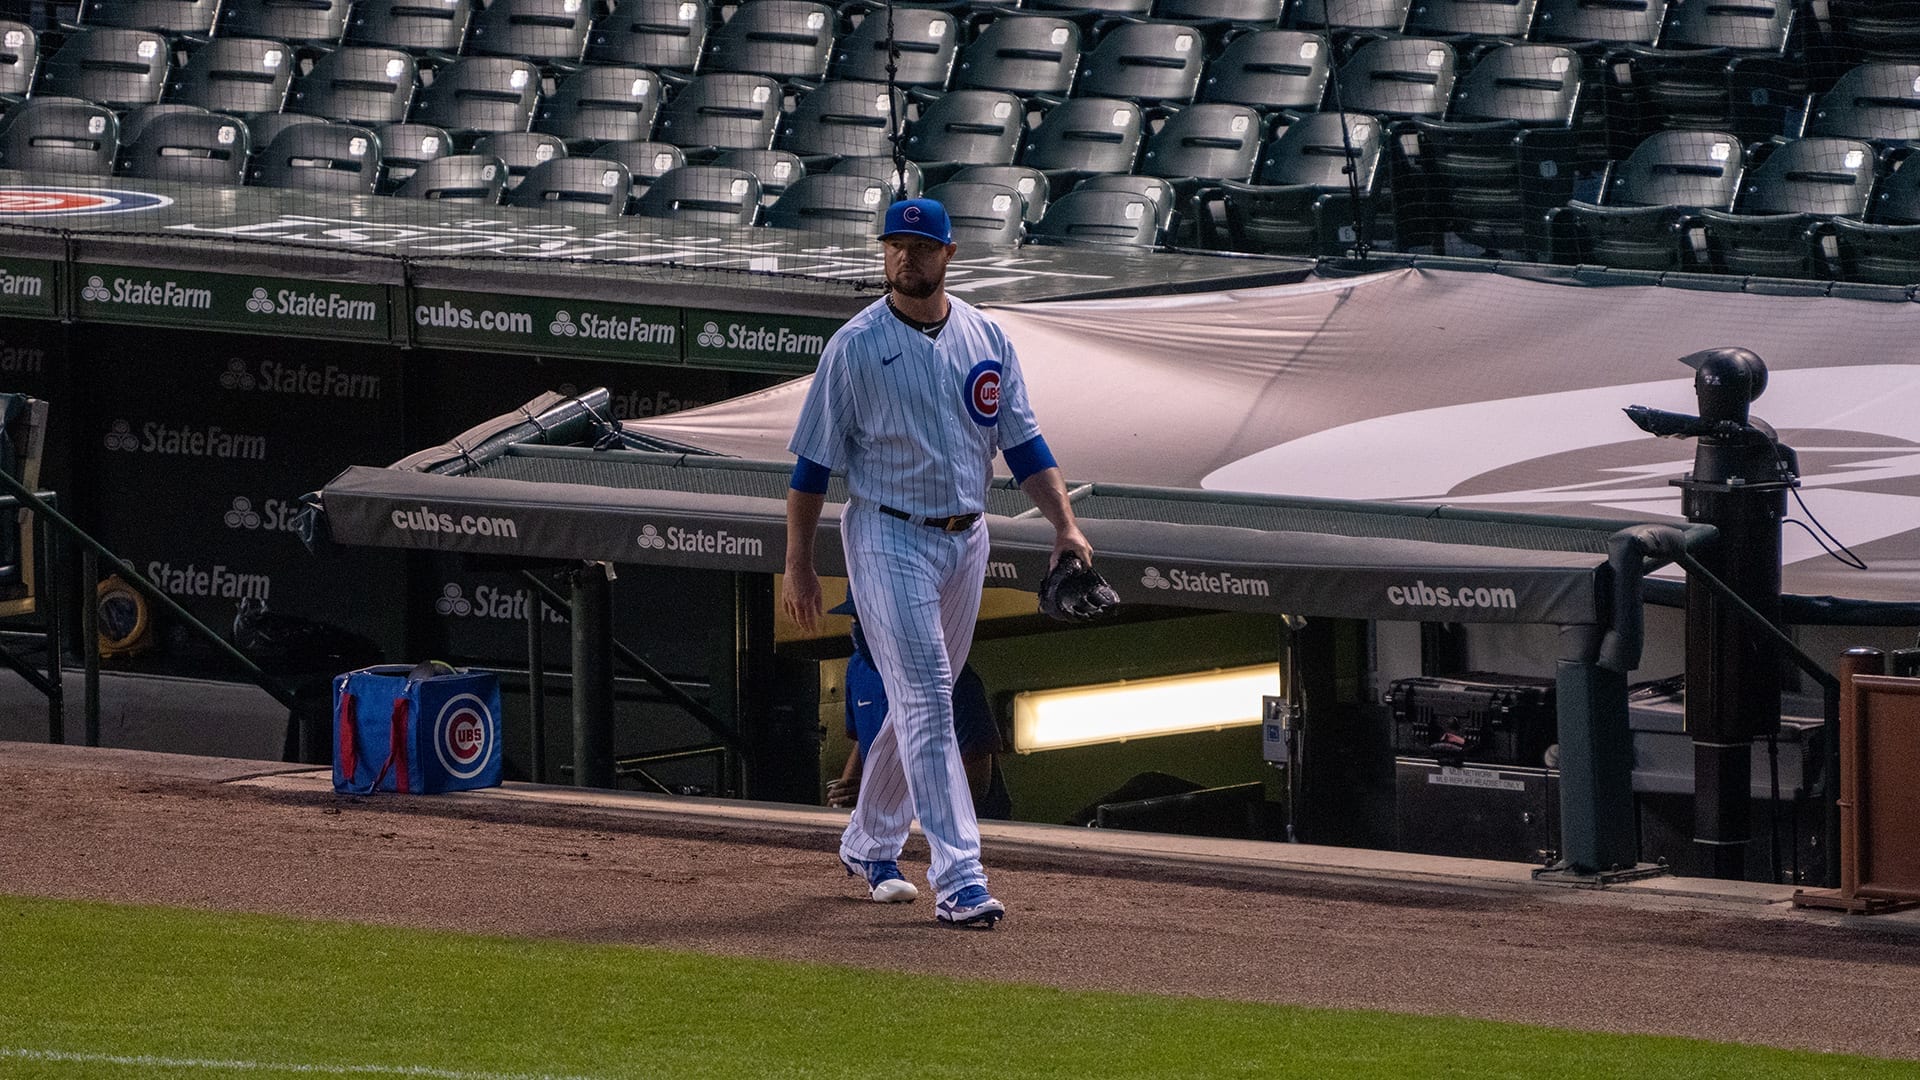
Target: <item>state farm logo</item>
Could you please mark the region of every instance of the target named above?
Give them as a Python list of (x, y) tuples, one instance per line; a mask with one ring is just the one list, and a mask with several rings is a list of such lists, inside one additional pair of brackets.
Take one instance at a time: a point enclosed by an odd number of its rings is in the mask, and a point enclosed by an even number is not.
[(246, 310), (256, 314), (272, 314), (275, 306), (266, 289), (255, 287), (245, 304)]
[(441, 709), (435, 719), (434, 744), (439, 762), (449, 775), (460, 779), (470, 779), (478, 775), (488, 764), (497, 726), (488, 706), (474, 694), (460, 694), (450, 699)]
[(96, 302), (105, 302), (110, 298), (110, 294), (101, 276), (95, 275), (89, 277), (87, 284), (81, 289), (81, 297), (86, 300)]
[(551, 336), (639, 344), (676, 344), (680, 328), (677, 324), (652, 322), (640, 315), (612, 316), (585, 310), (575, 315), (563, 310), (557, 311), (547, 330)]
[(272, 532), (296, 532), (298, 517), (302, 509), (298, 502), (274, 498), (266, 499), (257, 506), (250, 497), (236, 495), (223, 515), (223, 523), (227, 528), (237, 530), (262, 530)]
[(472, 614), (473, 608), (471, 602), (465, 598), (462, 587), (455, 583), (449, 583), (444, 586), (442, 595), (435, 601), (435, 610), (442, 616), (467, 616)]
[(572, 320), (568, 311), (560, 310), (555, 313), (554, 320), (548, 327), (549, 333), (554, 336), (574, 337), (578, 335), (579, 328)]
[(726, 340), (723, 336), (717, 323), (712, 321), (707, 321), (696, 339), (698, 345), (709, 348), (719, 348), (725, 345)]
[(218, 382), (220, 387), (231, 390), (251, 390), (257, 386), (255, 377), (247, 371), (243, 359), (235, 358), (229, 361), (228, 369), (219, 376)]
[(1164, 576), (1158, 568), (1149, 565), (1142, 574), (1141, 585), (1149, 589), (1211, 594), (1266, 597), (1270, 595), (1270, 586), (1267, 580), (1241, 577), (1225, 572), (1198, 572), (1171, 568)]
[(111, 451), (139, 451), (140, 441), (131, 431), (129, 422), (122, 420), (113, 421), (111, 429), (105, 439), (105, 448)]
[(643, 526), (637, 540), (637, 545), (643, 549), (682, 552), (699, 554), (756, 557), (764, 555), (765, 545), (761, 538), (737, 535), (724, 530), (691, 529), (671, 526), (662, 531), (649, 524)]

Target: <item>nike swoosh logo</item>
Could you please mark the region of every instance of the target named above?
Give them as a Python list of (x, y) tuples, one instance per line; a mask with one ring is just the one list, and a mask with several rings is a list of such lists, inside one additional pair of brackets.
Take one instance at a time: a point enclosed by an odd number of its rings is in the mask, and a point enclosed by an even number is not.
[(856, 703), (858, 707), (866, 707), (873, 703), (869, 700), (863, 700)]
[(900, 353), (896, 353), (883, 359), (881, 364), (884, 366), (889, 366), (903, 354)]

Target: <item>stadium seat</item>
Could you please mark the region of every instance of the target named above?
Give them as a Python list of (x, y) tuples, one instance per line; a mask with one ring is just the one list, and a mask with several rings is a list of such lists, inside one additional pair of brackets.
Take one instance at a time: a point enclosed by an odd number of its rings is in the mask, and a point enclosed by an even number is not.
[(538, 64), (570, 63), (581, 60), (591, 28), (594, 5), (590, 0), (492, 0), (474, 13), (469, 26), (465, 49), (467, 54), (522, 58)]
[(985, 26), (974, 40), (962, 49), (954, 74), (954, 89), (996, 89), (1024, 96), (1041, 95), (1066, 96), (1080, 60), (1080, 27), (1067, 19), (1040, 15), (1004, 14)]
[(1604, 65), (1615, 112), (1637, 138), (1659, 130), (1728, 130), (1751, 142), (1784, 134), (1790, 119), (1804, 107), (1806, 97), (1801, 64), (1785, 56), (1793, 28), (1795, 5), (1789, 0), (1755, 0), (1749, 3), (1675, 3), (1659, 47), (1628, 44), (1608, 53)]
[(1291, 27), (1335, 31), (1363, 31), (1397, 34), (1404, 28), (1413, 0), (1296, 0), (1289, 22)]
[(1338, 68), (1339, 104), (1347, 112), (1370, 113), (1389, 119), (1442, 116), (1449, 104), (1455, 79), (1455, 52), (1448, 43), (1433, 38), (1391, 38), (1366, 41)]
[(667, 143), (654, 141), (622, 141), (606, 143), (596, 148), (588, 157), (618, 161), (627, 167), (630, 179), (628, 213), (659, 177), (686, 164), (686, 158), (682, 149)]
[(432, 2), (417, 0), (355, 0), (342, 37), (343, 44), (402, 50), (413, 54), (447, 56), (459, 53), (465, 40), (473, 14), (473, 0), (439, 0)]
[(1732, 212), (1703, 208), (1688, 222), (1686, 240), (1695, 252), (1704, 252), (1705, 262), (1713, 272), (1759, 276), (1801, 278), (1818, 276), (1818, 262), (1813, 246), (1815, 225), (1836, 218), (1861, 219), (1866, 213), (1875, 176), (1876, 158), (1873, 147), (1862, 141), (1809, 136), (1781, 144), (1744, 175)]
[(829, 6), (809, 0), (753, 0), (739, 5), (730, 20), (709, 34), (704, 71), (762, 75), (781, 80), (819, 81), (825, 76), (835, 40), (836, 14)]
[(504, 163), (486, 154), (461, 154), (438, 157), (423, 162), (394, 192), (396, 198), (455, 203), (466, 203), (491, 206), (499, 203), (507, 175)]
[(1182, 182), (1197, 180), (1248, 180), (1252, 175), (1261, 146), (1262, 130), (1259, 115), (1251, 108), (1240, 105), (1213, 103), (1190, 106), (1169, 118), (1163, 127), (1148, 139), (1138, 170), (1142, 174), (1172, 180), (1184, 197), (1190, 194), (1193, 186)]
[(1556, 263), (1594, 263), (1620, 269), (1678, 270), (1692, 267), (1692, 256), (1678, 236), (1688, 216), (1700, 209), (1730, 209), (1743, 175), (1743, 148), (1737, 137), (1729, 133), (1675, 131), (1658, 133), (1643, 141), (1622, 164), (1608, 166), (1602, 180), (1603, 205), (1574, 200), (1549, 214), (1549, 226)]
[(164, 89), (170, 62), (170, 49), (165, 38), (151, 31), (109, 28), (76, 30), (42, 66), (35, 94), (82, 98), (120, 111), (158, 102)]
[(1504, 39), (1518, 41), (1526, 38), (1534, 20), (1538, 0), (1414, 0), (1403, 28), (1408, 35), (1441, 38), (1459, 46), (1461, 39)]
[(281, 131), (248, 168), (248, 182), (261, 186), (298, 190), (331, 195), (373, 195), (379, 172), (379, 137), (369, 128), (354, 125), (322, 123), (301, 125)]
[(118, 148), (119, 122), (111, 109), (76, 98), (37, 96), (13, 108), (0, 122), (0, 167), (36, 173), (106, 176), (111, 175)]
[(1545, 214), (1574, 195), (1580, 138), (1575, 126), (1582, 99), (1582, 63), (1577, 53), (1560, 46), (1516, 44), (1490, 49), (1459, 84), (1444, 120), (1417, 118), (1394, 125), (1394, 198), (1400, 242), (1444, 248), (1444, 234), (1451, 233), (1494, 254), (1526, 254), (1544, 259), (1549, 249)]
[(938, 182), (963, 165), (1012, 165), (1020, 146), (1026, 105), (1016, 96), (999, 91), (960, 90), (946, 93), (925, 106), (919, 118), (910, 125), (904, 145), (904, 154)]
[(188, 54), (186, 62), (174, 71), (167, 95), (169, 101), (195, 105), (208, 110), (242, 116), (281, 111), (286, 101), (295, 67), (293, 51), (284, 43), (268, 39), (224, 36)]
[(1278, 22), (1286, 5), (1286, 0), (1157, 0), (1151, 12), (1157, 19), (1203, 22), (1222, 21), (1235, 24), (1272, 26)]
[(1029, 166), (971, 166), (956, 171), (949, 179), (948, 183), (982, 183), (998, 185), (1017, 191), (1024, 201), (1023, 216), (1028, 225), (1036, 224), (1047, 210), (1051, 199), (1051, 192), (1048, 176)]
[(1199, 93), (1199, 101), (1246, 105), (1266, 112), (1282, 110), (1315, 111), (1320, 107), (1331, 72), (1331, 49), (1326, 38), (1315, 31), (1264, 29), (1236, 36), (1209, 66)]
[(1181, 23), (1122, 23), (1111, 28), (1083, 58), (1075, 91), (1077, 95), (1128, 99), (1147, 104), (1183, 104), (1193, 101), (1198, 89), (1206, 49), (1204, 37), (1193, 27)]
[(758, 179), (751, 173), (741, 169), (716, 166), (685, 166), (671, 170), (659, 177), (639, 200), (635, 211), (639, 216), (669, 219), (689, 224), (723, 226), (751, 226), (756, 222), (761, 206), (761, 188)]
[(192, 37), (205, 38), (211, 35), (220, 9), (219, 0), (85, 0), (79, 5), (81, 26), (146, 30), (172, 37)]
[(1113, 99), (1075, 98), (1061, 103), (1048, 110), (1028, 136), (1020, 161), (1047, 174), (1055, 190), (1062, 193), (1081, 177), (1102, 173), (1128, 173), (1133, 170), (1144, 135), (1144, 113), (1137, 103)]
[(1203, 187), (1194, 198), (1195, 230), (1203, 248), (1298, 256), (1343, 255), (1360, 237), (1356, 220), (1371, 231), (1374, 195), (1387, 138), (1383, 125), (1371, 115), (1320, 113), (1298, 118), (1263, 154), (1255, 179), (1249, 183), (1227, 181)]
[(699, 64), (708, 31), (708, 0), (618, 0), (611, 12), (597, 20), (589, 36), (585, 58), (590, 64), (635, 65), (657, 70), (693, 72)]
[(1539, 0), (1534, 20), (1532, 38), (1536, 42), (1566, 44), (1585, 53), (1617, 45), (1654, 45), (1660, 36), (1669, 0)]
[(834, 162), (827, 171), (834, 174), (863, 176), (887, 184), (893, 200), (920, 197), (925, 187), (924, 176), (918, 164), (906, 160), (904, 170), (896, 169), (894, 160), (890, 157), (843, 157)]
[(1846, 55), (1866, 60), (1920, 60), (1920, 4), (1895, 0), (1821, 0), (1830, 25), (1833, 44)]
[[(893, 81), (900, 86), (938, 90), (945, 87), (953, 72), (960, 35), (958, 22), (952, 13), (936, 8), (898, 7), (892, 12), (893, 34), (899, 49)], [(855, 29), (839, 39), (833, 50), (830, 72), (833, 79), (884, 82), (888, 80), (888, 13), (881, 7), (869, 11)]]
[(254, 115), (247, 121), (251, 137), (250, 143), (255, 155), (262, 153), (283, 131), (293, 127), (309, 124), (327, 124), (323, 118), (292, 113)]
[(1029, 10), (1070, 12), (1077, 16), (1091, 16), (1103, 19), (1110, 18), (1138, 18), (1146, 16), (1152, 7), (1153, 0), (1024, 0), (1024, 7)]
[(539, 69), (524, 60), (490, 57), (463, 57), (436, 72), (433, 82), (418, 94), (411, 120), (440, 127), (459, 140), (478, 135), (528, 131), (540, 86)]
[(1070, 191), (1051, 206), (1031, 234), (1035, 242), (1054, 245), (1134, 248), (1148, 251), (1157, 245), (1159, 210), (1148, 198), (1128, 191)]
[(616, 216), (625, 213), (631, 182), (630, 174), (623, 163), (606, 158), (574, 157), (547, 160), (532, 168), (517, 185), (510, 187), (505, 197), (505, 204), (529, 209), (566, 210), (597, 215)]
[(330, 47), (339, 43), (343, 34), (352, 0), (226, 0), (219, 17), (218, 26), (221, 36), (262, 38), (284, 42), (292, 46)]
[(503, 162), (507, 169), (506, 189), (510, 192), (516, 189), (526, 175), (539, 165), (568, 156), (566, 145), (556, 136), (530, 132), (504, 132), (488, 135), (476, 140), (472, 148), (474, 153), (491, 156)]
[(120, 151), (121, 174), (136, 178), (231, 187), (241, 185), (248, 158), (249, 132), (245, 125), (232, 117), (203, 112), (167, 114), (148, 121)]
[(650, 137), (663, 94), (658, 76), (642, 67), (586, 67), (561, 77), (554, 92), (539, 101), (532, 123), (533, 131), (556, 135), (576, 149), (586, 149), (591, 144), (608, 141), (644, 140)]
[(431, 125), (401, 123), (382, 126), (376, 130), (381, 145), (380, 176), (377, 187), (381, 193), (391, 193), (408, 180), (425, 163), (452, 154), (452, 141), (447, 132)]
[(1120, 191), (1141, 195), (1149, 199), (1159, 210), (1158, 228), (1163, 236), (1170, 235), (1178, 222), (1176, 193), (1172, 183), (1160, 178), (1120, 174), (1099, 174), (1087, 176), (1071, 188), (1080, 191)]
[[(828, 82), (806, 93), (782, 119), (776, 145), (805, 157), (890, 156), (893, 117), (905, 118), (903, 97), (898, 93), (890, 94), (886, 84), (863, 82)], [(758, 3), (780, 3), (786, 0), (754, 0)]]
[(413, 56), (401, 51), (381, 48), (345, 47), (319, 57), (307, 73), (294, 81), (285, 103), (285, 111), (324, 118), (335, 122), (376, 126), (406, 121), (415, 94), (417, 71)]
[(1804, 134), (1859, 139), (1889, 147), (1893, 145), (1920, 142), (1920, 63), (1873, 62), (1855, 66), (1840, 77), (1832, 88), (1811, 104)]
[(937, 200), (948, 210), (954, 242), (969, 252), (979, 248), (1009, 248), (1018, 246), (1025, 235), (1024, 201), (1018, 192), (998, 184), (951, 182), (935, 186), (927, 192), (927, 197)]
[(209, 111), (195, 105), (180, 103), (159, 103), (127, 111), (121, 118), (119, 134), (120, 145), (124, 148), (136, 141), (147, 124), (158, 118), (175, 115), (206, 115)]
[(19, 99), (30, 92), (39, 61), (39, 36), (31, 27), (21, 22), (0, 20), (0, 105)]
[(806, 165), (798, 156), (787, 151), (771, 150), (730, 150), (717, 155), (711, 163), (717, 166), (739, 169), (751, 173), (759, 181), (762, 205), (770, 207), (789, 185), (808, 173)]
[(1912, 287), (1920, 275), (1920, 225), (1897, 225), (1865, 223), (1843, 218), (1831, 220), (1820, 227), (1822, 235), (1816, 241), (1816, 246), (1823, 246), (1821, 276), (1852, 282)]
[(1914, 160), (1910, 155), (1896, 164), (1896, 168), (1877, 183), (1866, 216), (1867, 221), (1883, 224), (1902, 225), (1920, 224), (1920, 168), (1911, 169), (1907, 167)]
[(699, 150), (764, 150), (770, 148), (781, 113), (782, 93), (779, 84), (766, 76), (719, 72), (701, 74), (671, 96), (659, 115), (656, 134), (659, 139), (684, 148)]
[(862, 176), (822, 174), (810, 174), (794, 182), (766, 213), (766, 224), (774, 228), (806, 230), (871, 238), (876, 234), (881, 215), (888, 204), (887, 185)]

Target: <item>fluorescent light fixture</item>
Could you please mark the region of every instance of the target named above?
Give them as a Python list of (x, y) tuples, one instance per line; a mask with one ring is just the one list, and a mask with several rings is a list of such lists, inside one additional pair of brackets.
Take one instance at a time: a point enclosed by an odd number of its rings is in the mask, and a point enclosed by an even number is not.
[(1275, 663), (1166, 677), (1021, 693), (1014, 696), (1014, 748), (1022, 753), (1189, 732), (1260, 724), (1263, 697), (1280, 695), (1280, 667)]

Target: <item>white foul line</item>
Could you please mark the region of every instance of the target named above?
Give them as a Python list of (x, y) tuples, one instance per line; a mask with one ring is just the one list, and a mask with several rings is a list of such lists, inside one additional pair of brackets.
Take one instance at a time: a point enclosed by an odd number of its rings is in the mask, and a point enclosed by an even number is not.
[(466, 1071), (417, 1066), (303, 1064), (240, 1060), (167, 1058), (148, 1055), (123, 1056), (98, 1053), (70, 1052), (0, 1047), (0, 1060), (9, 1059), (59, 1063), (120, 1065), (128, 1067), (286, 1072), (322, 1075), (419, 1077), (431, 1080), (591, 1080), (595, 1078), (538, 1073)]

